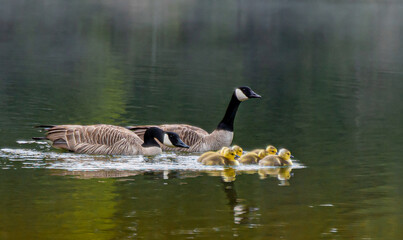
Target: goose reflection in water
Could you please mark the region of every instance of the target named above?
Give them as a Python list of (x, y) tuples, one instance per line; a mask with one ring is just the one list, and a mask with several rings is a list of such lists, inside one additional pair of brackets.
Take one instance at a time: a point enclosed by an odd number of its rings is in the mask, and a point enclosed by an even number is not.
[(86, 171), (78, 171), (58, 170), (50, 170), (52, 171), (52, 175), (59, 176), (71, 176), (79, 179), (83, 179), (104, 178), (121, 178), (133, 176), (145, 174), (141, 171), (126, 171), (106, 170)]
[(237, 224), (253, 225), (253, 223), (259, 216), (255, 213), (260, 208), (248, 206), (248, 204), (244, 204), (245, 200), (238, 197), (235, 187), (235, 180), (236, 172), (234, 168), (224, 169), (221, 173), (222, 178), (221, 180), (223, 188), (222, 188), (226, 196), (233, 218), (234, 223)]

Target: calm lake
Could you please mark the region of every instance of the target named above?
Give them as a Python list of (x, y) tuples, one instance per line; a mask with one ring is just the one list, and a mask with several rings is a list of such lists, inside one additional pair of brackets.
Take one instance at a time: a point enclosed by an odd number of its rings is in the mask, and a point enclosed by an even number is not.
[[(59, 0), (0, 0), (0, 239), (296, 239), (403, 239), (403, 166), (402, 161), (403, 127), (403, 3), (396, 1), (279, 1), (274, 1), (118, 0), (63, 1)], [(43, 124), (91, 124), (102, 123), (126, 126), (143, 124), (188, 123), (212, 131), (223, 116), (234, 89), (240, 86), (248, 86), (263, 97), (242, 102), (237, 114), (233, 142), (248, 150), (263, 148), (268, 144), (290, 149), (296, 160), (293, 169), (262, 169), (256, 166), (239, 167), (234, 169), (201, 166), (196, 160), (200, 153), (165, 153), (155, 157), (131, 156), (96, 156), (59, 152), (43, 142), (32, 142), (30, 138), (44, 135), (32, 126)]]

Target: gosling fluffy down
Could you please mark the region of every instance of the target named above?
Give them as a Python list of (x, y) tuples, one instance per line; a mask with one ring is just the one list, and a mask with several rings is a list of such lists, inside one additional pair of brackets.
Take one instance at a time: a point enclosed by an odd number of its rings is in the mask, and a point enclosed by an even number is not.
[(238, 156), (242, 156), (243, 154), (243, 150), (240, 146), (236, 145), (235, 145), (230, 148), (228, 147), (223, 147), (219, 150), (217, 152), (211, 151), (203, 153), (197, 160), (197, 162), (202, 162), (203, 159), (216, 153), (220, 154), (222, 155), (226, 149), (230, 149), (234, 150), (236, 155)]
[(292, 156), (290, 151), (286, 149), (280, 149), (279, 154), (277, 155), (271, 155), (267, 156), (259, 161), (259, 165), (262, 166), (286, 166), (293, 165), (292, 161), (290, 159)]
[(250, 152), (244, 155), (240, 158), (239, 162), (243, 164), (256, 164), (263, 158), (267, 156), (267, 152), (264, 150), (262, 150), (257, 153), (257, 154), (253, 152)]
[(231, 149), (227, 147), (222, 147), (220, 150), (216, 151), (209, 151), (202, 154), (197, 160), (197, 162), (202, 162), (202, 160), (210, 156), (217, 154), (222, 155), (226, 149)]
[(239, 163), (235, 158), (236, 155), (234, 150), (230, 149), (226, 149), (221, 155), (217, 153), (211, 155), (203, 159), (201, 162), (204, 165), (239, 165)]
[[(239, 106), (242, 102), (252, 98), (261, 98), (261, 96), (257, 94), (250, 88), (246, 86), (235, 88), (224, 116), (214, 131), (210, 133), (198, 127), (185, 124), (166, 124), (154, 126), (154, 127), (158, 127), (165, 131), (176, 132), (179, 136), (191, 148), (184, 150), (181, 148), (161, 146), (163, 150), (176, 151), (197, 152), (214, 151), (219, 149), (224, 146), (230, 146), (232, 142), (234, 133), (234, 120)], [(129, 126), (127, 128), (133, 131), (141, 138), (146, 130), (154, 125), (145, 125), (143, 126)]]
[(277, 152), (277, 148), (271, 145), (269, 145), (265, 148), (267, 149), (257, 149), (250, 151), (257, 154), (261, 151), (264, 150), (267, 152), (267, 155), (275, 155)]

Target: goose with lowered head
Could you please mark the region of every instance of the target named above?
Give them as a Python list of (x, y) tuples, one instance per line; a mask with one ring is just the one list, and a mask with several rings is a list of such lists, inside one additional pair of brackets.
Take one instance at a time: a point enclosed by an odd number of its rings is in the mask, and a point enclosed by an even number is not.
[(261, 96), (255, 93), (251, 88), (245, 86), (234, 89), (231, 99), (224, 116), (214, 131), (210, 133), (198, 127), (185, 124), (171, 124), (155, 125), (133, 126), (126, 127), (135, 133), (142, 139), (146, 130), (152, 127), (158, 127), (164, 130), (177, 133), (184, 143), (190, 146), (188, 149), (179, 148), (175, 147), (175, 148), (161, 145), (162, 150), (175, 151), (197, 152), (216, 151), (223, 147), (227, 147), (231, 145), (233, 139), (234, 121), (240, 103), (251, 98), (261, 98)]
[(180, 138), (179, 135), (173, 132), (168, 132), (156, 127), (148, 128), (142, 140), (133, 132), (123, 127), (109, 125), (99, 124), (97, 125), (59, 125), (51, 126), (47, 125), (37, 126), (45, 129), (46, 133), (46, 137), (32, 138), (35, 140), (50, 140), (53, 147), (67, 150), (78, 153), (91, 154), (129, 155), (155, 155), (163, 153), (159, 145), (161, 144), (172, 147), (176, 147), (189, 148)]

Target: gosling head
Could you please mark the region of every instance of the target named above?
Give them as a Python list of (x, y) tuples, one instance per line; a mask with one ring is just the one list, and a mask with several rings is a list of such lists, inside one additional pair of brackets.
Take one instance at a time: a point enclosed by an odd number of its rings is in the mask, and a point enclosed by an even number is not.
[(228, 160), (235, 161), (236, 154), (234, 150), (230, 149), (225, 149), (222, 155), (224, 157), (228, 159)]
[(278, 152), (278, 156), (285, 160), (288, 160), (286, 161), (290, 160), (290, 158), (294, 157), (292, 156), (290, 151), (284, 148), (283, 148)]
[(268, 145), (266, 149), (267, 154), (270, 155), (275, 155), (277, 152), (277, 148), (271, 145)]
[(244, 87), (237, 87), (239, 88), (235, 89), (235, 93), (234, 93), (237, 99), (241, 102), (251, 98), (261, 98), (261, 96), (255, 93), (251, 88), (247, 86), (242, 86)]
[(174, 147), (189, 148), (189, 146), (184, 143), (180, 138), (178, 134), (173, 132), (165, 132), (163, 140), (163, 144), (169, 147)]
[(235, 144), (232, 148), (232, 150), (234, 150), (236, 155), (240, 157), (241, 156), (243, 155), (243, 150), (240, 146), (236, 145)]

